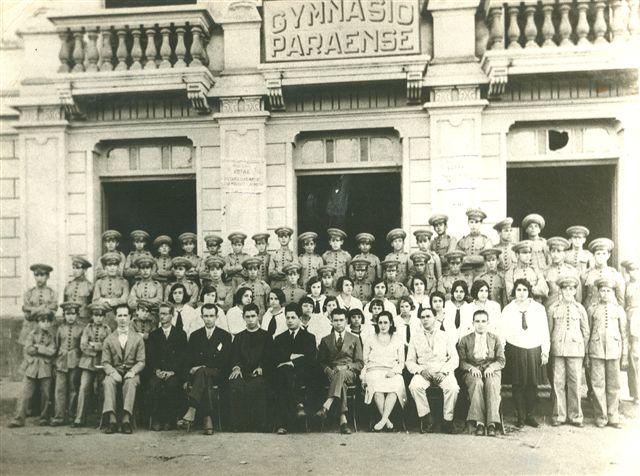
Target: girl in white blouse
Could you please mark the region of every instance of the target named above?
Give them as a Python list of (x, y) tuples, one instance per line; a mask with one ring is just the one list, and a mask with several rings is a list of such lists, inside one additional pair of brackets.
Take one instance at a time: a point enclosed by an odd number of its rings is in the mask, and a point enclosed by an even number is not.
[(170, 289), (168, 300), (170, 302), (174, 305), (174, 312), (172, 320), (172, 324), (177, 328), (185, 331), (188, 339), (190, 335), (195, 329), (199, 319), (201, 321), (194, 308), (190, 305), (188, 303), (191, 298), (188, 294), (185, 286), (180, 283), (174, 283)]
[(430, 300), (429, 295), (426, 294), (426, 287), (427, 285), (426, 278), (420, 275), (415, 275), (410, 279), (409, 286), (410, 296), (413, 303), (413, 316), (418, 319), (417, 315), (417, 311), (420, 306), (425, 307), (430, 307)]
[(462, 309), (465, 304), (467, 304), (468, 292), (468, 286), (465, 280), (457, 280), (452, 284), (451, 291), (451, 300), (445, 303), (444, 312), (445, 318), (444, 323), (445, 331), (455, 333), (457, 340), (461, 337), (460, 333), (462, 328)]
[(261, 328), (269, 333), (274, 338), (281, 333), (287, 330), (284, 307), (286, 300), (284, 293), (281, 289), (275, 288), (270, 291), (268, 298), (269, 309), (264, 314), (262, 318)]
[(229, 308), (224, 320), (218, 319), (216, 325), (222, 329), (230, 333), (233, 337), (240, 332), (242, 332), (246, 327), (243, 317), (243, 307), (252, 302), (253, 302), (253, 293), (251, 289), (247, 287), (241, 287), (234, 293), (233, 306), (230, 310)]
[(352, 309), (362, 309), (363, 305), (361, 301), (352, 295), (354, 286), (352, 279), (347, 276), (343, 276), (338, 279), (336, 288), (338, 292), (337, 298), (338, 306), (342, 309), (348, 311)]

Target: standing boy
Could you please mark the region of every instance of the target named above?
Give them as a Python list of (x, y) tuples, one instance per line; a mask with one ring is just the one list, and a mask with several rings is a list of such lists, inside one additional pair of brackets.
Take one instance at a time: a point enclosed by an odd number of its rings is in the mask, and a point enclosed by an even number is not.
[(569, 237), (571, 245), (567, 252), (566, 262), (578, 269), (581, 277), (590, 269), (594, 267), (595, 263), (593, 255), (591, 252), (583, 248), (586, 241), (586, 238), (590, 233), (589, 229), (583, 226), (578, 225), (567, 228), (566, 233)]
[(334, 278), (337, 279), (348, 274), (348, 270), (351, 259), (351, 255), (346, 251), (342, 250), (342, 247), (347, 236), (345, 232), (336, 228), (329, 228), (327, 232), (329, 236), (329, 244), (331, 248), (330, 250), (325, 252), (322, 257), (325, 264), (332, 266), (335, 270)]
[(240, 284), (244, 279), (242, 262), (250, 256), (243, 251), (244, 244), (247, 237), (244, 233), (234, 232), (227, 237), (231, 244), (232, 250), (225, 259), (225, 272), (227, 277), (230, 281), (232, 292), (236, 290)]
[(158, 281), (163, 286), (163, 291), (169, 280), (173, 278), (170, 253), (172, 244), (172, 239), (166, 235), (160, 235), (154, 240), (153, 245), (156, 249), (159, 255), (155, 258), (156, 269), (156, 273), (153, 278)]
[(142, 230), (135, 230), (130, 233), (130, 237), (132, 240), (134, 248), (127, 256), (124, 267), (124, 276), (128, 279), (130, 284), (139, 276), (137, 267), (135, 265), (136, 259), (142, 256), (147, 256), (152, 257), (151, 253), (147, 250), (145, 248), (150, 238), (149, 234)]
[(429, 219), (429, 223), (434, 229), (436, 236), (431, 243), (430, 249), (439, 255), (441, 261), (443, 274), (446, 274), (448, 268), (448, 264), (445, 258), (447, 253), (456, 250), (457, 240), (453, 237), (447, 234), (448, 216), (443, 214), (434, 214)]
[(251, 289), (253, 296), (253, 303), (257, 305), (259, 310), (259, 317), (262, 318), (268, 306), (269, 293), (271, 289), (269, 285), (263, 280), (259, 279), (258, 272), (261, 260), (256, 257), (250, 257), (246, 259), (242, 263), (246, 273), (246, 280), (239, 284), (239, 288), (244, 287)]
[(486, 235), (482, 234), (480, 229), (483, 221), (487, 216), (485, 212), (478, 208), (469, 208), (466, 212), (468, 219), (469, 233), (460, 239), (457, 244), (458, 249), (464, 252), (468, 256), (479, 256), (482, 250), (490, 248), (492, 244), (490, 240)]
[(397, 281), (404, 283), (408, 279), (409, 263), (409, 254), (404, 249), (404, 244), (406, 237), (406, 232), (399, 228), (397, 228), (392, 230), (387, 234), (386, 239), (393, 251), (385, 256), (385, 261), (395, 261), (398, 263), (397, 268)]
[(498, 264), (502, 249), (495, 247), (497, 248), (491, 248), (480, 251), (480, 255), (483, 257), (485, 265), (485, 271), (477, 276), (474, 281), (480, 280), (484, 280), (489, 286), (490, 299), (500, 304), (501, 308), (506, 305), (505, 286), (504, 279), (498, 271)]
[(306, 291), (299, 285), (301, 267), (299, 263), (291, 263), (285, 266), (283, 270), (287, 278), (287, 283), (281, 288), (285, 296), (285, 303), (298, 303), (302, 297), (306, 296)]
[(86, 270), (91, 267), (91, 263), (83, 257), (75, 256), (72, 259), (72, 267), (73, 279), (66, 284), (64, 291), (64, 298), (65, 302), (75, 302), (79, 304), (78, 315), (80, 322), (86, 325), (91, 320), (87, 306), (91, 302), (93, 291), (93, 284), (86, 277)]
[[(369, 233), (358, 233), (355, 238), (360, 252), (352, 259), (361, 259), (365, 260), (370, 264), (368, 265), (366, 278), (368, 282), (373, 283), (377, 278), (382, 276), (382, 269), (380, 259), (375, 255), (370, 252), (372, 245), (375, 241), (375, 237)], [(355, 271), (352, 260), (350, 268), (350, 276), (355, 278)]]
[(269, 276), (272, 288), (282, 288), (286, 283), (286, 276), (283, 270), (286, 265), (297, 261), (297, 260), (289, 245), (293, 231), (290, 227), (283, 226), (285, 227), (280, 227), (275, 230), (280, 246), (281, 247), (272, 254), (272, 258), (269, 264)]
[(512, 249), (513, 245), (513, 235), (512, 230), (513, 218), (507, 217), (494, 225), (494, 228), (497, 232), (499, 236), (499, 241), (496, 248), (500, 250), (498, 265), (498, 269), (501, 274), (502, 278), (504, 278), (506, 272), (514, 266), (515, 266), (517, 259), (515, 254)]
[(545, 239), (540, 236), (540, 232), (545, 226), (545, 220), (541, 215), (534, 213), (526, 216), (522, 222), (522, 229), (526, 232), (527, 238), (531, 243), (532, 250), (531, 263), (532, 266), (542, 271), (547, 267), (550, 262), (549, 255), (549, 251)]
[(20, 344), (24, 345), (30, 333), (38, 327), (36, 319), (36, 313), (40, 311), (48, 310), (54, 313), (57, 308), (57, 301), (56, 294), (53, 289), (47, 286), (47, 282), (53, 269), (50, 265), (37, 263), (30, 266), (30, 269), (33, 273), (36, 286), (28, 290), (24, 295), (22, 310), (24, 313), (24, 322), (18, 340)]
[(515, 281), (522, 278), (526, 279), (531, 285), (533, 298), (538, 302), (542, 303), (547, 296), (549, 291), (548, 286), (541, 269), (535, 267), (531, 265), (533, 244), (530, 240), (522, 240), (513, 246), (513, 250), (517, 257), (517, 261), (515, 266), (506, 272), (505, 277), (505, 287), (507, 299), (512, 300), (512, 293)]
[(258, 276), (260, 280), (268, 282), (269, 278), (269, 270), (272, 257), (268, 252), (267, 249), (269, 237), (269, 233), (257, 233), (252, 236), (257, 250), (255, 257), (261, 260), (258, 272)]
[(598, 293), (596, 285), (597, 280), (604, 277), (613, 281), (615, 296), (619, 305), (624, 306), (625, 285), (623, 277), (615, 268), (608, 266), (608, 261), (614, 248), (614, 242), (607, 238), (598, 238), (589, 243), (589, 250), (593, 253), (595, 262), (594, 267), (589, 269), (583, 277), (585, 292), (583, 298), (583, 303), (587, 311), (598, 299)]
[(356, 257), (351, 261), (351, 265), (354, 271), (353, 296), (360, 300), (363, 304), (369, 302), (373, 294), (372, 281), (369, 281), (368, 277), (372, 274), (367, 272), (371, 266), (370, 261), (365, 259)]
[(317, 275), (319, 267), (321, 267), (324, 263), (321, 257), (315, 252), (318, 234), (314, 232), (306, 232), (299, 235), (298, 240), (302, 245), (304, 250), (303, 254), (299, 255), (298, 260), (301, 266), (302, 286), (306, 288), (308, 280)]
[[(551, 263), (543, 273), (549, 288), (549, 293), (545, 303), (545, 306), (548, 312), (552, 304), (559, 299), (561, 294), (556, 282), (560, 277), (571, 276), (576, 277), (580, 283), (580, 276), (577, 269), (565, 262), (566, 252), (569, 246), (569, 241), (562, 237), (552, 237), (547, 240), (547, 244), (549, 252)], [(578, 302), (582, 302), (582, 288), (578, 284), (576, 298)]]
[[(117, 276), (124, 276), (124, 269), (126, 258), (123, 252), (117, 249), (122, 238), (121, 233), (116, 230), (107, 230), (101, 235), (105, 253), (115, 253), (119, 255), (121, 259), (118, 267)], [(100, 261), (96, 264), (95, 277), (96, 281), (106, 275), (106, 272)]]

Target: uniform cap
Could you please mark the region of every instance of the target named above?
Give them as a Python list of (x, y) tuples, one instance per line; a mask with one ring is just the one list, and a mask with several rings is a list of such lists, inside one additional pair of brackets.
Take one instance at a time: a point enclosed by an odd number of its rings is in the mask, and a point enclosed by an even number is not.
[(387, 259), (389, 260), (384, 260), (381, 264), (384, 270), (385, 269), (395, 266), (395, 267), (399, 266), (400, 262), (397, 260)]
[(556, 281), (557, 286), (561, 288), (570, 285), (577, 287), (581, 284), (578, 278), (574, 276), (568, 275), (563, 275), (565, 276), (560, 276)]
[(155, 307), (153, 303), (147, 300), (143, 299), (138, 299), (137, 302), (137, 308), (142, 308), (147, 310), (150, 311)]
[(289, 227), (285, 226), (280, 227), (276, 228), (275, 233), (278, 236), (285, 235), (289, 236), (293, 235), (293, 229)]
[(597, 279), (594, 284), (599, 290), (602, 286), (603, 287), (615, 288), (616, 284), (614, 280), (610, 278), (606, 277), (602, 277), (602, 278)]
[(139, 239), (143, 239), (147, 241), (150, 239), (150, 235), (145, 231), (141, 230), (134, 230), (130, 233), (130, 237), (132, 240)]
[(540, 227), (542, 229), (544, 228), (546, 223), (544, 219), (541, 215), (535, 213), (527, 215), (523, 220), (522, 223), (522, 227), (525, 231), (529, 224), (533, 223), (537, 223)]
[(106, 230), (102, 235), (102, 240), (105, 241), (109, 239), (114, 239), (118, 241), (121, 241), (122, 237), (121, 233), (119, 231), (109, 229), (111, 230)]
[(482, 257), (486, 259), (486, 257), (494, 255), (499, 256), (502, 252), (503, 251), (499, 248), (488, 248), (490, 249), (485, 249), (480, 251), (479, 253)]
[(633, 260), (628, 259), (630, 260), (623, 260), (620, 265), (628, 271), (639, 269), (640, 269), (640, 266), (638, 262)]
[(347, 238), (347, 234), (343, 231), (337, 228), (330, 228), (326, 230), (330, 238), (332, 237), (336, 237), (340, 238), (344, 240)]
[(94, 302), (87, 305), (88, 309), (93, 312), (95, 310), (101, 311), (101, 312), (105, 313), (109, 311), (111, 307), (107, 304), (102, 302)]
[(406, 237), (406, 233), (403, 229), (399, 228), (395, 228), (388, 232), (386, 236), (386, 240), (389, 242), (393, 241), (394, 239), (399, 238), (405, 239)]
[(305, 232), (299, 235), (298, 239), (300, 242), (304, 242), (308, 240), (317, 240), (318, 236), (316, 232), (308, 231), (310, 232)]
[(590, 242), (588, 246), (589, 251), (593, 252), (597, 250), (604, 249), (610, 252), (614, 249), (614, 242), (607, 238), (597, 238)]
[(270, 235), (267, 233), (261, 232), (263, 233), (257, 233), (252, 236), (252, 238), (254, 241), (255, 242), (262, 240), (268, 242)]
[(111, 263), (120, 264), (122, 258), (120, 254), (115, 252), (107, 252), (101, 256), (100, 260), (103, 266), (107, 266), (106, 265)]
[(357, 234), (355, 237), (356, 242), (359, 243), (365, 241), (372, 243), (375, 242), (375, 236), (370, 233), (364, 232)]
[(474, 218), (481, 221), (487, 218), (487, 216), (485, 212), (478, 208), (469, 208), (465, 213), (469, 219)]
[(410, 259), (415, 263), (419, 261), (423, 261), (425, 262), (429, 261), (430, 257), (427, 253), (420, 251), (416, 251), (410, 255)]
[(30, 270), (34, 273), (38, 271), (46, 273), (50, 273), (54, 270), (53, 269), (50, 265), (41, 263), (35, 263), (30, 266)]
[(40, 308), (31, 313), (31, 317), (35, 319), (36, 321), (47, 320), (52, 321), (54, 317), (54, 312), (49, 309), (44, 308)]
[(301, 266), (298, 262), (294, 262), (288, 264), (283, 267), (283, 272), (286, 274), (294, 270), (299, 272), (301, 270)]
[(322, 274), (329, 272), (329, 273), (334, 274), (336, 273), (336, 268), (332, 266), (328, 265), (325, 265), (318, 267), (317, 271), (318, 273), (318, 275), (322, 276)]
[(217, 235), (213, 234), (209, 234), (204, 237), (204, 242), (205, 240), (206, 245), (212, 244), (216, 244), (218, 245), (222, 243), (223, 242), (223, 238)]
[(481, 256), (475, 255), (468, 255), (470, 256), (465, 256), (463, 259), (462, 266), (463, 268), (468, 267), (472, 269), (475, 269), (484, 266), (484, 260)]
[(205, 266), (209, 268), (211, 268), (215, 266), (222, 268), (224, 268), (225, 264), (226, 264), (224, 259), (218, 256), (208, 256), (205, 260)]
[(496, 231), (500, 232), (504, 227), (508, 226), (512, 226), (513, 222), (513, 218), (509, 217), (508, 217), (504, 219), (495, 224), (493, 227)]
[(231, 242), (235, 240), (239, 240), (243, 242), (246, 240), (247, 236), (246, 234), (239, 232), (232, 232), (232, 233), (228, 235), (228, 240)]
[(431, 238), (433, 236), (434, 232), (428, 229), (418, 229), (413, 232), (413, 234), (416, 238), (416, 239), (422, 236), (426, 236), (429, 238)]
[(197, 236), (195, 233), (191, 232), (185, 232), (181, 234), (180, 234), (178, 238), (178, 240), (182, 243), (183, 243), (188, 240), (192, 240), (194, 243), (197, 242)]
[(143, 255), (135, 259), (134, 264), (135, 266), (139, 268), (149, 266), (147, 267), (152, 267), (155, 263), (155, 261), (153, 257), (147, 255)]
[(557, 247), (558, 248), (562, 249), (564, 251), (570, 248), (570, 242), (565, 238), (556, 236), (548, 239), (547, 240), (547, 245), (549, 249)]
[(188, 270), (192, 267), (192, 265), (191, 261), (184, 257), (178, 256), (180, 257), (174, 257), (171, 261), (171, 266), (174, 268), (179, 267), (183, 267)]
[(262, 263), (262, 259), (255, 257), (250, 257), (243, 260), (242, 263), (243, 268), (247, 268), (250, 266), (254, 265), (259, 268)]
[(521, 252), (522, 251), (527, 251), (531, 252), (533, 249), (533, 242), (530, 240), (521, 240), (521, 241), (517, 243), (512, 246), (512, 250), (517, 254)]
[(365, 270), (371, 264), (368, 260), (361, 258), (356, 258), (351, 261), (351, 265), (355, 268), (361, 267), (365, 267)]
[(77, 302), (67, 301), (64, 302), (60, 304), (60, 306), (63, 310), (72, 309), (79, 309), (81, 306), (81, 304)]
[(437, 224), (442, 222), (447, 223), (449, 218), (446, 214), (435, 214), (430, 217), (428, 221), (431, 226), (435, 226)]
[(575, 225), (566, 229), (566, 234), (569, 236), (573, 236), (576, 234), (583, 234), (586, 238), (590, 233), (590, 231), (587, 227), (579, 225)]
[(455, 250), (445, 254), (445, 258), (448, 262), (449, 261), (453, 259), (462, 259), (466, 256), (465, 253), (459, 250)]
[(72, 260), (72, 265), (79, 265), (83, 268), (86, 269), (92, 267), (92, 264), (86, 258), (79, 256), (74, 256), (70, 259)]
[(172, 246), (173, 242), (172, 238), (167, 235), (160, 235), (153, 241), (153, 245), (155, 248), (159, 248), (162, 244), (166, 244), (170, 246)]

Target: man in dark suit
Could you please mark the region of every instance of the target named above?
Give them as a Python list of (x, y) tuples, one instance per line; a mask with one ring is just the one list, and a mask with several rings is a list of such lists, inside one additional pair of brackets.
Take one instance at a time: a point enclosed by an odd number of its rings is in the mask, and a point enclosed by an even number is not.
[(147, 407), (152, 419), (152, 431), (170, 430), (176, 424), (178, 404), (181, 400), (181, 384), (184, 379), (187, 343), (186, 333), (182, 330), (175, 328), (171, 323), (174, 312), (173, 304), (165, 302), (159, 305), (159, 315), (160, 327), (150, 333), (147, 342), (147, 368), (149, 375), (147, 394)]
[(304, 408), (305, 397), (302, 387), (309, 387), (313, 375), (314, 365), (317, 353), (314, 335), (302, 329), (298, 311), (299, 306), (295, 303), (290, 303), (285, 308), (285, 316), (287, 331), (276, 336), (273, 346), (274, 386), (276, 398), (277, 411), (276, 415), (278, 428), (277, 433), (281, 435), (286, 434), (292, 410), (295, 406), (296, 412), (296, 417), (301, 419), (306, 417), (305, 406)]
[(326, 401), (315, 416), (325, 420), (334, 401), (339, 399), (341, 403), (340, 418), (340, 431), (344, 434), (350, 434), (352, 430), (348, 427), (346, 415), (347, 411), (347, 385), (355, 383), (357, 375), (363, 369), (363, 351), (359, 338), (346, 331), (346, 310), (338, 308), (332, 311), (332, 323), (333, 331), (321, 341), (318, 354), (318, 362), (329, 383), (328, 393)]
[(229, 372), (231, 349), (231, 335), (216, 326), (218, 308), (213, 304), (204, 304), (201, 308), (201, 315), (205, 326), (193, 332), (190, 336), (188, 344), (188, 354), (187, 361), (192, 385), (188, 396), (189, 400), (189, 407), (185, 415), (179, 422), (179, 426), (190, 430), (196, 415), (196, 409), (202, 413), (204, 433), (209, 435), (213, 434), (212, 408), (210, 390), (211, 386), (221, 384), (226, 380)]
[(461, 338), (457, 346), (460, 359), (460, 368), (464, 373), (464, 381), (468, 390), (470, 405), (466, 423), (471, 426), (475, 421), (476, 429), (476, 435), (481, 436), (485, 434), (485, 422), (488, 436), (496, 436), (496, 425), (500, 424), (500, 417), (499, 412), (501, 397), (501, 370), (505, 365), (505, 356), (502, 343), (497, 335), (487, 332), (488, 322), (488, 313), (483, 310), (476, 310), (473, 317), (474, 332)]
[(130, 434), (132, 430), (131, 421), (137, 389), (140, 383), (140, 372), (144, 369), (146, 360), (144, 342), (142, 337), (130, 327), (130, 312), (127, 304), (119, 304), (115, 309), (117, 329), (104, 340), (102, 348), (102, 364), (106, 375), (103, 382), (104, 395), (103, 416), (108, 416), (109, 420), (105, 433), (113, 433), (117, 430), (116, 409), (116, 392), (120, 386), (122, 390), (123, 413), (121, 429), (123, 433)]

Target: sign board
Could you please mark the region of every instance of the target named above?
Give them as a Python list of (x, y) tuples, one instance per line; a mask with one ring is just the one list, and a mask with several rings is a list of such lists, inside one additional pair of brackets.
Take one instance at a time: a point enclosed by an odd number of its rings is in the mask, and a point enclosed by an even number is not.
[(419, 25), (420, 17), (418, 0), (269, 0), (264, 2), (264, 30), (266, 62), (300, 61), (373, 57), (415, 54), (420, 53)]

